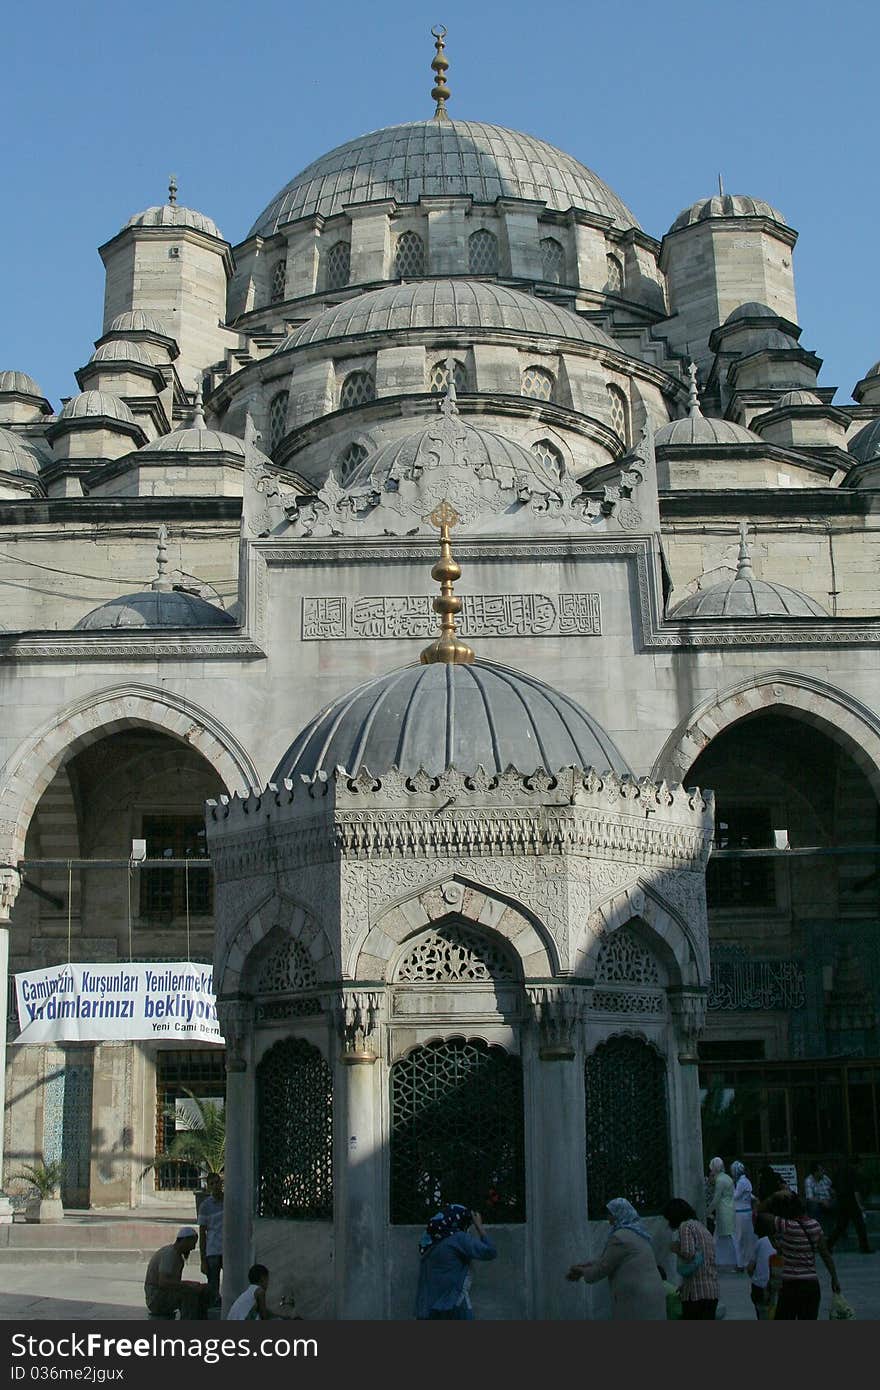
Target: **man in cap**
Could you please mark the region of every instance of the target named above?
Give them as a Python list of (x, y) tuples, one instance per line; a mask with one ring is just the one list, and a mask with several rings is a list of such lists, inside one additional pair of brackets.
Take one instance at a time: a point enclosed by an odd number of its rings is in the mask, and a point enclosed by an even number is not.
[(207, 1295), (207, 1285), (196, 1281), (183, 1280), (182, 1276), (187, 1258), (198, 1243), (198, 1233), (192, 1226), (183, 1226), (178, 1231), (175, 1241), (158, 1249), (150, 1259), (146, 1272), (144, 1288), (148, 1317), (152, 1319), (173, 1320), (178, 1313), (182, 1319), (204, 1319)]

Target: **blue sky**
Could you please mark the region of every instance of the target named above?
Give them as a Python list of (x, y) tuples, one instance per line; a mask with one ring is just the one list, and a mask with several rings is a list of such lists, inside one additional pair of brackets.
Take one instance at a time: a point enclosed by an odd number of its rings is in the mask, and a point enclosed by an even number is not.
[(101, 327), (103, 271), (96, 249), (135, 212), (165, 198), (169, 170), (179, 177), (180, 201), (211, 215), (234, 244), (277, 190), (317, 155), (369, 129), (431, 115), (431, 24), (446, 24), (452, 115), (518, 128), (558, 145), (594, 169), (629, 205), (647, 232), (660, 238), (683, 206), (714, 191), (720, 170), (727, 190), (767, 198), (801, 234), (794, 258), (803, 343), (826, 360), (820, 383), (838, 386), (837, 403), (848, 403), (852, 386), (880, 355), (877, 256), (877, 63), (880, 5), (862, 0), (786, 0), (605, 3), (386, 0), (376, 7), (345, 0), (272, 0), (82, 1), (78, 6), (47, 1), (11, 7), (4, 20), (4, 80), (0, 94), (4, 152), (0, 255), (3, 272), (0, 365), (35, 375), (54, 404), (77, 389), (72, 372), (86, 361)]

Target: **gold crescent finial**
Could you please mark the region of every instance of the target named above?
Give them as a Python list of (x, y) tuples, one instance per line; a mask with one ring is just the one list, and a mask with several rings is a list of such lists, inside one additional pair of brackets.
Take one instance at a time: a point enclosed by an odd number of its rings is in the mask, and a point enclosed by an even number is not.
[(452, 556), (449, 531), (462, 519), (447, 498), (443, 500), (425, 519), (440, 531), (440, 557), (431, 570), (432, 578), (441, 584), (441, 593), (433, 598), (433, 609), (441, 618), (441, 632), (439, 637), (420, 653), (421, 664), (471, 664), (476, 658), (472, 648), (460, 640), (456, 632), (455, 619), (462, 607), (461, 599), (454, 594), (454, 582), (461, 577), (461, 568)]
[(450, 119), (446, 110), (446, 103), (450, 98), (450, 92), (446, 80), (449, 64), (445, 56), (445, 47), (444, 40), (447, 33), (446, 27), (442, 25), (436, 25), (430, 30), (435, 40), (435, 47), (436, 53), (431, 65), (435, 75), (435, 82), (431, 95), (436, 103), (434, 118), (439, 121), (446, 121)]

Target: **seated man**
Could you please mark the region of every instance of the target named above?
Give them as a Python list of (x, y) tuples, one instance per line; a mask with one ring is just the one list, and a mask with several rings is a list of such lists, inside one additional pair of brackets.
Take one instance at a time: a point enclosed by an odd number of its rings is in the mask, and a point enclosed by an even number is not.
[(208, 1286), (199, 1282), (182, 1280), (182, 1276), (187, 1257), (198, 1244), (198, 1234), (194, 1228), (187, 1226), (179, 1229), (174, 1243), (161, 1247), (151, 1258), (146, 1272), (144, 1288), (148, 1317), (152, 1319), (173, 1320), (178, 1312), (183, 1319), (202, 1319), (205, 1314)]

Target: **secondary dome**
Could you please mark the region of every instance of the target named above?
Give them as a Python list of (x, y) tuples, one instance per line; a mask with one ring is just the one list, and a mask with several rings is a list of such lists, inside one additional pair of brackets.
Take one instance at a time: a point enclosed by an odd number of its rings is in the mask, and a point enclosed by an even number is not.
[(14, 370), (0, 371), (0, 394), (12, 393), (31, 396), (42, 399), (44, 395), (40, 386), (33, 378), (26, 373)]
[(133, 310), (122, 313), (114, 318), (106, 332), (150, 332), (165, 337), (171, 336), (165, 324), (156, 317), (142, 310)]
[(595, 324), (564, 308), (499, 284), (463, 279), (440, 279), (392, 286), (362, 294), (323, 311), (297, 329), (275, 351), (281, 353), (318, 342), (370, 333), (430, 329), (483, 329), (500, 330), (522, 335), (554, 336), (620, 350), (612, 338)]
[(174, 589), (166, 590), (151, 589), (114, 598), (91, 611), (75, 624), (76, 630), (100, 630), (118, 628), (211, 628), (235, 626), (235, 620), (230, 614), (197, 595)]
[(51, 456), (41, 450), (37, 444), (12, 430), (0, 427), (0, 472), (27, 477), (39, 476), (40, 469), (50, 462)]
[(828, 617), (827, 612), (815, 600), (800, 592), (779, 584), (755, 578), (750, 553), (743, 528), (736, 571), (733, 576), (687, 597), (669, 615), (674, 619), (713, 618), (741, 618)]
[(93, 363), (116, 361), (130, 362), (148, 366), (152, 365), (148, 355), (139, 343), (124, 339), (115, 339), (109, 342), (102, 343), (92, 354), (89, 360)]
[(222, 234), (212, 219), (197, 211), (180, 205), (165, 204), (148, 208), (130, 217), (125, 227), (147, 226), (181, 228), (190, 228), (223, 240)]
[(849, 451), (861, 464), (880, 456), (880, 418), (869, 423), (856, 433), (850, 440), (847, 447)]
[(452, 664), (410, 665), (372, 680), (330, 703), (304, 728), (278, 764), (271, 781), (333, 773), (340, 766), (353, 776), (363, 767), (380, 777), (394, 767), (409, 776), (423, 769), (433, 776), (453, 766), (462, 773), (474, 773), (480, 765), (489, 773), (503, 773), (509, 765), (526, 774), (542, 768), (551, 774), (566, 766), (609, 768), (620, 774), (631, 771), (617, 748), (596, 722), (575, 702), (531, 675), (479, 659), (468, 665)]
[(791, 390), (782, 395), (778, 401), (776, 408), (794, 407), (823, 405), (821, 398), (814, 392), (801, 388)]
[(247, 236), (270, 236), (286, 223), (315, 213), (329, 218), (349, 205), (393, 198), (403, 204), (416, 203), (422, 195), (470, 195), (477, 204), (493, 203), (499, 196), (542, 201), (551, 209), (565, 211), (572, 207), (610, 219), (619, 228), (639, 227), (631, 212), (595, 173), (562, 151), (537, 138), (497, 126), (470, 121), (429, 119), (380, 129), (343, 144), (313, 162), (281, 190), (256, 220)]
[(736, 446), (763, 444), (760, 436), (745, 427), (730, 421), (703, 416), (700, 412), (670, 422), (657, 430), (654, 436), (655, 448), (689, 445), (700, 445), (712, 447), (717, 445)]
[(110, 393), (88, 390), (69, 399), (62, 409), (59, 418), (65, 420), (98, 417), (113, 419), (129, 424), (136, 424), (134, 416), (125, 402)]
[(698, 200), (680, 213), (671, 226), (670, 232), (674, 232), (688, 226), (713, 218), (763, 217), (778, 223), (785, 225), (785, 218), (779, 211), (763, 200), (753, 198), (747, 195), (718, 195)]

